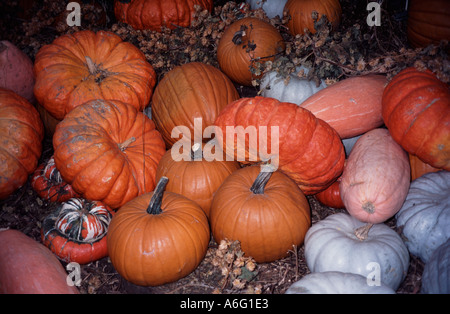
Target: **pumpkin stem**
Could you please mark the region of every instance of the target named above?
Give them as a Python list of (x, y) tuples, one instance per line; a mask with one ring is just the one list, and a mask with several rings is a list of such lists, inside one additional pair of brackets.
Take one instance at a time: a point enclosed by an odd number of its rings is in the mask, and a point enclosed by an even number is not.
[(191, 151), (191, 160), (201, 160), (203, 156), (202, 154), (201, 145), (200, 143), (196, 143), (192, 146)]
[(246, 30), (249, 28), (245, 25), (241, 25), (240, 30), (235, 32), (235, 33), (232, 38), (232, 42), (236, 45), (238, 45), (242, 44), (243, 38), (245, 35), (246, 37)]
[(255, 180), (251, 188), (249, 189), (255, 194), (264, 194), (264, 190), (267, 183), (273, 173), (273, 171), (268, 171), (268, 169), (262, 170), (265, 168), (262, 168), (262, 169)]
[(122, 143), (120, 143), (118, 144), (119, 148), (121, 151), (125, 151), (126, 148), (137, 139), (134, 137), (132, 137), (126, 140)]
[(147, 213), (150, 214), (156, 215), (162, 213), (161, 207), (163, 195), (165, 189), (168, 182), (168, 178), (164, 176), (159, 180), (152, 196), (148, 207), (147, 208)]
[(88, 68), (91, 75), (95, 75), (97, 71), (97, 68), (95, 64), (89, 56), (85, 56), (86, 63)]
[(373, 225), (372, 223), (369, 223), (365, 225), (356, 229), (355, 231), (355, 235), (359, 240), (363, 241), (367, 239), (368, 234), (370, 230)]

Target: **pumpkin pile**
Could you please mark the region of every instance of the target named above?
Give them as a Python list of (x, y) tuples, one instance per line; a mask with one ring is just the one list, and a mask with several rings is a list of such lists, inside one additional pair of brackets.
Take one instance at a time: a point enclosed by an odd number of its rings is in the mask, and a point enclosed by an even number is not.
[[(227, 262), (213, 264), (227, 267), (224, 285), (232, 277), (234, 288), (242, 289), (258, 275), (258, 264), (267, 264), (292, 256), (304, 259), (310, 274), (292, 285), (285, 293), (395, 293), (406, 277), (412, 255), (427, 264), (423, 292), (448, 291), (448, 284), (435, 273), (448, 263), (448, 243), (450, 239), (450, 88), (430, 70), (406, 65), (391, 77), (381, 73), (355, 73), (313, 81), (314, 65), (296, 60), (284, 80), (271, 66), (292, 57), (292, 42), (338, 31), (344, 13), (339, 1), (287, 0), (281, 11), (265, 12), (265, 6), (250, 15), (250, 5), (231, 6), (234, 22), (220, 16), (221, 26), (203, 34), (217, 32), (212, 50), (215, 63), (188, 59), (164, 72), (156, 71), (147, 53), (152, 45), (143, 48), (115, 31), (82, 29), (65, 33), (39, 48), (33, 61), (7, 41), (0, 44), (13, 51), (11, 63), (22, 67), (7, 66), (6, 78), (25, 76), (17, 81), (0, 79), (0, 199), (5, 200), (29, 183), (41, 202), (52, 203), (53, 209), (39, 222), (42, 245), (13, 230), (0, 232), (8, 246), (0, 252), (0, 287), (3, 293), (38, 292), (75, 293), (79, 290), (61, 286), (61, 262), (85, 265), (107, 257), (118, 274), (130, 284), (153, 287), (175, 282), (194, 272), (209, 255), (208, 250), (230, 244), (238, 249)], [(116, 20), (141, 36), (176, 36), (181, 30), (200, 25), (213, 15), (214, 3), (209, 0), (175, 0), (167, 4), (159, 0), (113, 1)], [(13, 255), (35, 254), (51, 273), (40, 272), (37, 278), (50, 286), (34, 284), (27, 290), (8, 273), (18, 271), (10, 260)], [(340, 211), (316, 222), (311, 207), (312, 199)], [(43, 155), (43, 138), (51, 140), (50, 154)], [(256, 89), (251, 95), (242, 93), (245, 88)], [(330, 291), (330, 282), (339, 283)], [(439, 282), (439, 287), (433, 287), (431, 281)], [(19, 250), (12, 254), (14, 244)]]

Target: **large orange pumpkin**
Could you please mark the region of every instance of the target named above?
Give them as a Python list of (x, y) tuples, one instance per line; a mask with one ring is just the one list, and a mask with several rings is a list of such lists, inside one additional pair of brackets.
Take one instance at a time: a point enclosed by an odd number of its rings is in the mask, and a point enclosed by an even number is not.
[(225, 30), (219, 42), (217, 50), (217, 57), (220, 67), (234, 82), (247, 86), (251, 86), (254, 79), (261, 77), (262, 73), (254, 73), (255, 63), (258, 62), (262, 63), (274, 60), (277, 54), (283, 52), (285, 48), (285, 44), (281, 35), (276, 28), (269, 23), (257, 18), (247, 17), (236, 21)]
[(36, 55), (34, 69), (36, 76), (36, 82), (34, 88), (35, 95), (39, 103), (55, 118), (60, 120), (75, 107), (89, 100), (98, 99), (117, 100), (129, 103), (139, 110), (143, 110), (149, 103), (156, 80), (156, 75), (152, 67), (147, 61), (143, 53), (131, 43), (122, 41), (120, 37), (111, 32), (105, 31), (94, 32), (89, 30), (85, 30), (70, 34), (64, 35), (54, 40), (51, 44), (43, 46)]
[(26, 99), (7, 89), (0, 88), (0, 189), (0, 199), (4, 199), (19, 188), (27, 181), (28, 177), (36, 168), (42, 152), (42, 142), (44, 135), (44, 127), (37, 111)]
[(324, 120), (337, 131), (342, 139), (351, 138), (383, 125), (382, 110), (382, 98), (384, 89), (387, 82), (386, 77), (382, 75), (367, 75), (344, 79), (319, 91), (305, 100), (300, 106), (311, 111), (317, 117)]
[(226, 161), (225, 158), (208, 160), (202, 153), (202, 146), (198, 143), (193, 145), (190, 154), (188, 153), (185, 159), (177, 160), (173, 158), (172, 150), (168, 150), (161, 159), (156, 170), (156, 181), (159, 181), (162, 176), (167, 177), (169, 180), (165, 190), (182, 195), (198, 203), (209, 218), (211, 204), (214, 194), (226, 178), (232, 173), (241, 167), (237, 161)]
[(272, 98), (267, 98), (258, 96), (253, 98), (242, 98), (231, 103), (222, 110), (215, 123), (217, 129), (216, 136), (224, 152), (242, 163), (251, 163), (269, 160), (297, 183), (305, 194), (314, 194), (323, 190), (333, 183), (342, 173), (345, 160), (344, 148), (338, 133), (324, 121), (315, 117), (311, 112), (292, 103), (284, 103)]
[(249, 166), (236, 171), (229, 176), (218, 190), (213, 200), (210, 216), (211, 230), (216, 242), (226, 239), (231, 240), (238, 240), (245, 255), (253, 257), (258, 262), (270, 262), (286, 256), (293, 250), (302, 244), (306, 233), (310, 226), (310, 208), (307, 199), (294, 182), (280, 171), (272, 172), (264, 172), (260, 166)]
[(165, 151), (165, 146), (161, 136), (150, 119), (131, 105), (117, 101), (94, 100), (74, 108), (58, 125), (53, 138), (55, 164), (64, 180), (86, 199), (101, 201), (113, 209), (118, 208), (136, 196), (153, 190), (155, 186), (155, 173), (157, 165)]
[(384, 122), (395, 141), (401, 145), (407, 152), (415, 155), (424, 162), (434, 167), (450, 171), (450, 92), (448, 86), (441, 82), (430, 70), (422, 71), (411, 67), (405, 69), (396, 75), (385, 88), (382, 100), (382, 114)]
[(409, 42), (415, 47), (425, 47), (431, 44), (437, 44), (442, 40), (450, 41), (450, 6), (448, 0), (429, 0), (425, 1), (421, 0), (410, 0), (408, 6), (407, 35)]
[(287, 27), (292, 35), (303, 34), (305, 33), (305, 29), (312, 33), (316, 32), (314, 25), (314, 20), (312, 16), (313, 11), (318, 12), (317, 17), (318, 21), (324, 14), (327, 17), (328, 21), (332, 23), (333, 28), (337, 28), (340, 23), (342, 11), (339, 0), (288, 0), (284, 7), (284, 14), (290, 17), (287, 23)]
[[(181, 135), (191, 137), (192, 143), (196, 134), (202, 138), (205, 128), (213, 124), (220, 111), (229, 103), (239, 98), (239, 94), (230, 79), (218, 69), (210, 65), (198, 62), (192, 62), (176, 67), (168, 72), (158, 84), (152, 98), (152, 117), (158, 130), (160, 131), (168, 149), (177, 141)], [(194, 119), (199, 119), (198, 129), (195, 129)], [(180, 134), (177, 133), (172, 136), (174, 130), (179, 130)]]
[(107, 238), (109, 256), (114, 267), (121, 276), (134, 284), (146, 286), (154, 286), (175, 281), (187, 275), (195, 269), (203, 259), (206, 253), (210, 239), (210, 230), (208, 221), (204, 212), (195, 202), (175, 193), (163, 191), (167, 182), (167, 177), (162, 177), (154, 191), (137, 197), (121, 207), (110, 223)]
[(178, 27), (190, 27), (193, 20), (194, 20), (195, 6), (198, 6), (211, 12), (213, 5), (213, 0), (115, 0), (114, 7), (115, 16), (120, 21), (129, 24), (136, 29), (147, 29), (157, 31), (161, 31), (163, 27), (174, 29)]

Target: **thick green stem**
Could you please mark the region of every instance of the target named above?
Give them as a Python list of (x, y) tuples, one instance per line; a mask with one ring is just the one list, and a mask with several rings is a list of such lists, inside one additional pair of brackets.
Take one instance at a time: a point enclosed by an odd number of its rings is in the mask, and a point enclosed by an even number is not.
[(261, 171), (258, 175), (250, 189), (254, 194), (264, 194), (264, 191), (265, 187), (273, 172), (269, 171)]
[(163, 176), (159, 181), (154, 191), (152, 196), (148, 207), (147, 208), (147, 213), (150, 214), (156, 215), (162, 213), (161, 207), (164, 191), (168, 182), (168, 178)]

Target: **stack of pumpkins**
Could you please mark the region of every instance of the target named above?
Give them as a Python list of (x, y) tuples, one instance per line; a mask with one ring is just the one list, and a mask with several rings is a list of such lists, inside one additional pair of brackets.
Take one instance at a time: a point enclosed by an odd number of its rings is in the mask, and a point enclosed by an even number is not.
[[(172, 69), (157, 83), (156, 73), (141, 51), (111, 32), (85, 30), (62, 36), (39, 50), (34, 63), (35, 84), (28, 100), (7, 89), (0, 90), (2, 178), (0, 182), (0, 197), (4, 199), (25, 183), (33, 172), (32, 185), (42, 198), (62, 204), (42, 222), (42, 242), (63, 261), (85, 264), (108, 255), (119, 274), (136, 285), (153, 286), (175, 281), (192, 272), (204, 258), (212, 235), (217, 244), (224, 239), (239, 240), (243, 251), (258, 262), (270, 262), (284, 257), (304, 243), (306, 261), (312, 273), (337, 282), (367, 285), (368, 279), (376, 282), (366, 292), (392, 293), (399, 287), (409, 269), (409, 252), (426, 258), (448, 239), (450, 147), (450, 96), (448, 88), (430, 72), (407, 68), (388, 82), (383, 75), (352, 77), (310, 92), (298, 104), (267, 96), (240, 98), (234, 83), (248, 85), (261, 74), (252, 71), (252, 63), (272, 60), (284, 51), (283, 38), (272, 25), (254, 18), (244, 18), (230, 25), (222, 35), (217, 56), (221, 69), (194, 61)], [(116, 1), (116, 17), (136, 28), (160, 31), (162, 27), (189, 26), (192, 21), (184, 19), (167, 20), (163, 18), (146, 25), (135, 11), (138, 7), (142, 10), (143, 0), (125, 2)], [(306, 195), (314, 195), (327, 206), (347, 208), (348, 214), (334, 214), (311, 226), (310, 208)], [(423, 236), (418, 236), (417, 223), (409, 223), (411, 209), (442, 216), (439, 220), (430, 218)], [(42, 151), (43, 129), (52, 138), (54, 154), (44, 166), (36, 167)], [(330, 21), (338, 26), (341, 10), (338, 1), (330, 1), (331, 12), (318, 12), (334, 18)], [(383, 223), (395, 215), (407, 239), (406, 244), (398, 234)], [(26, 240), (14, 233), (2, 231), (0, 235), (16, 241), (19, 253)], [(418, 164), (430, 173), (410, 183)], [(7, 293), (23, 288), (8, 277)], [(297, 282), (288, 292), (304, 292), (306, 288)], [(289, 29), (299, 35), (306, 28), (288, 24)], [(212, 1), (194, 3), (211, 12)], [(5, 276), (6, 261), (0, 256), (0, 276)], [(35, 97), (40, 114), (30, 103)], [(354, 145), (351, 149), (343, 144), (350, 139)], [(142, 113), (151, 102), (151, 113)], [(381, 277), (370, 277), (375, 269)], [(56, 276), (47, 281), (66, 280)], [(427, 201), (427, 195), (440, 201)]]

